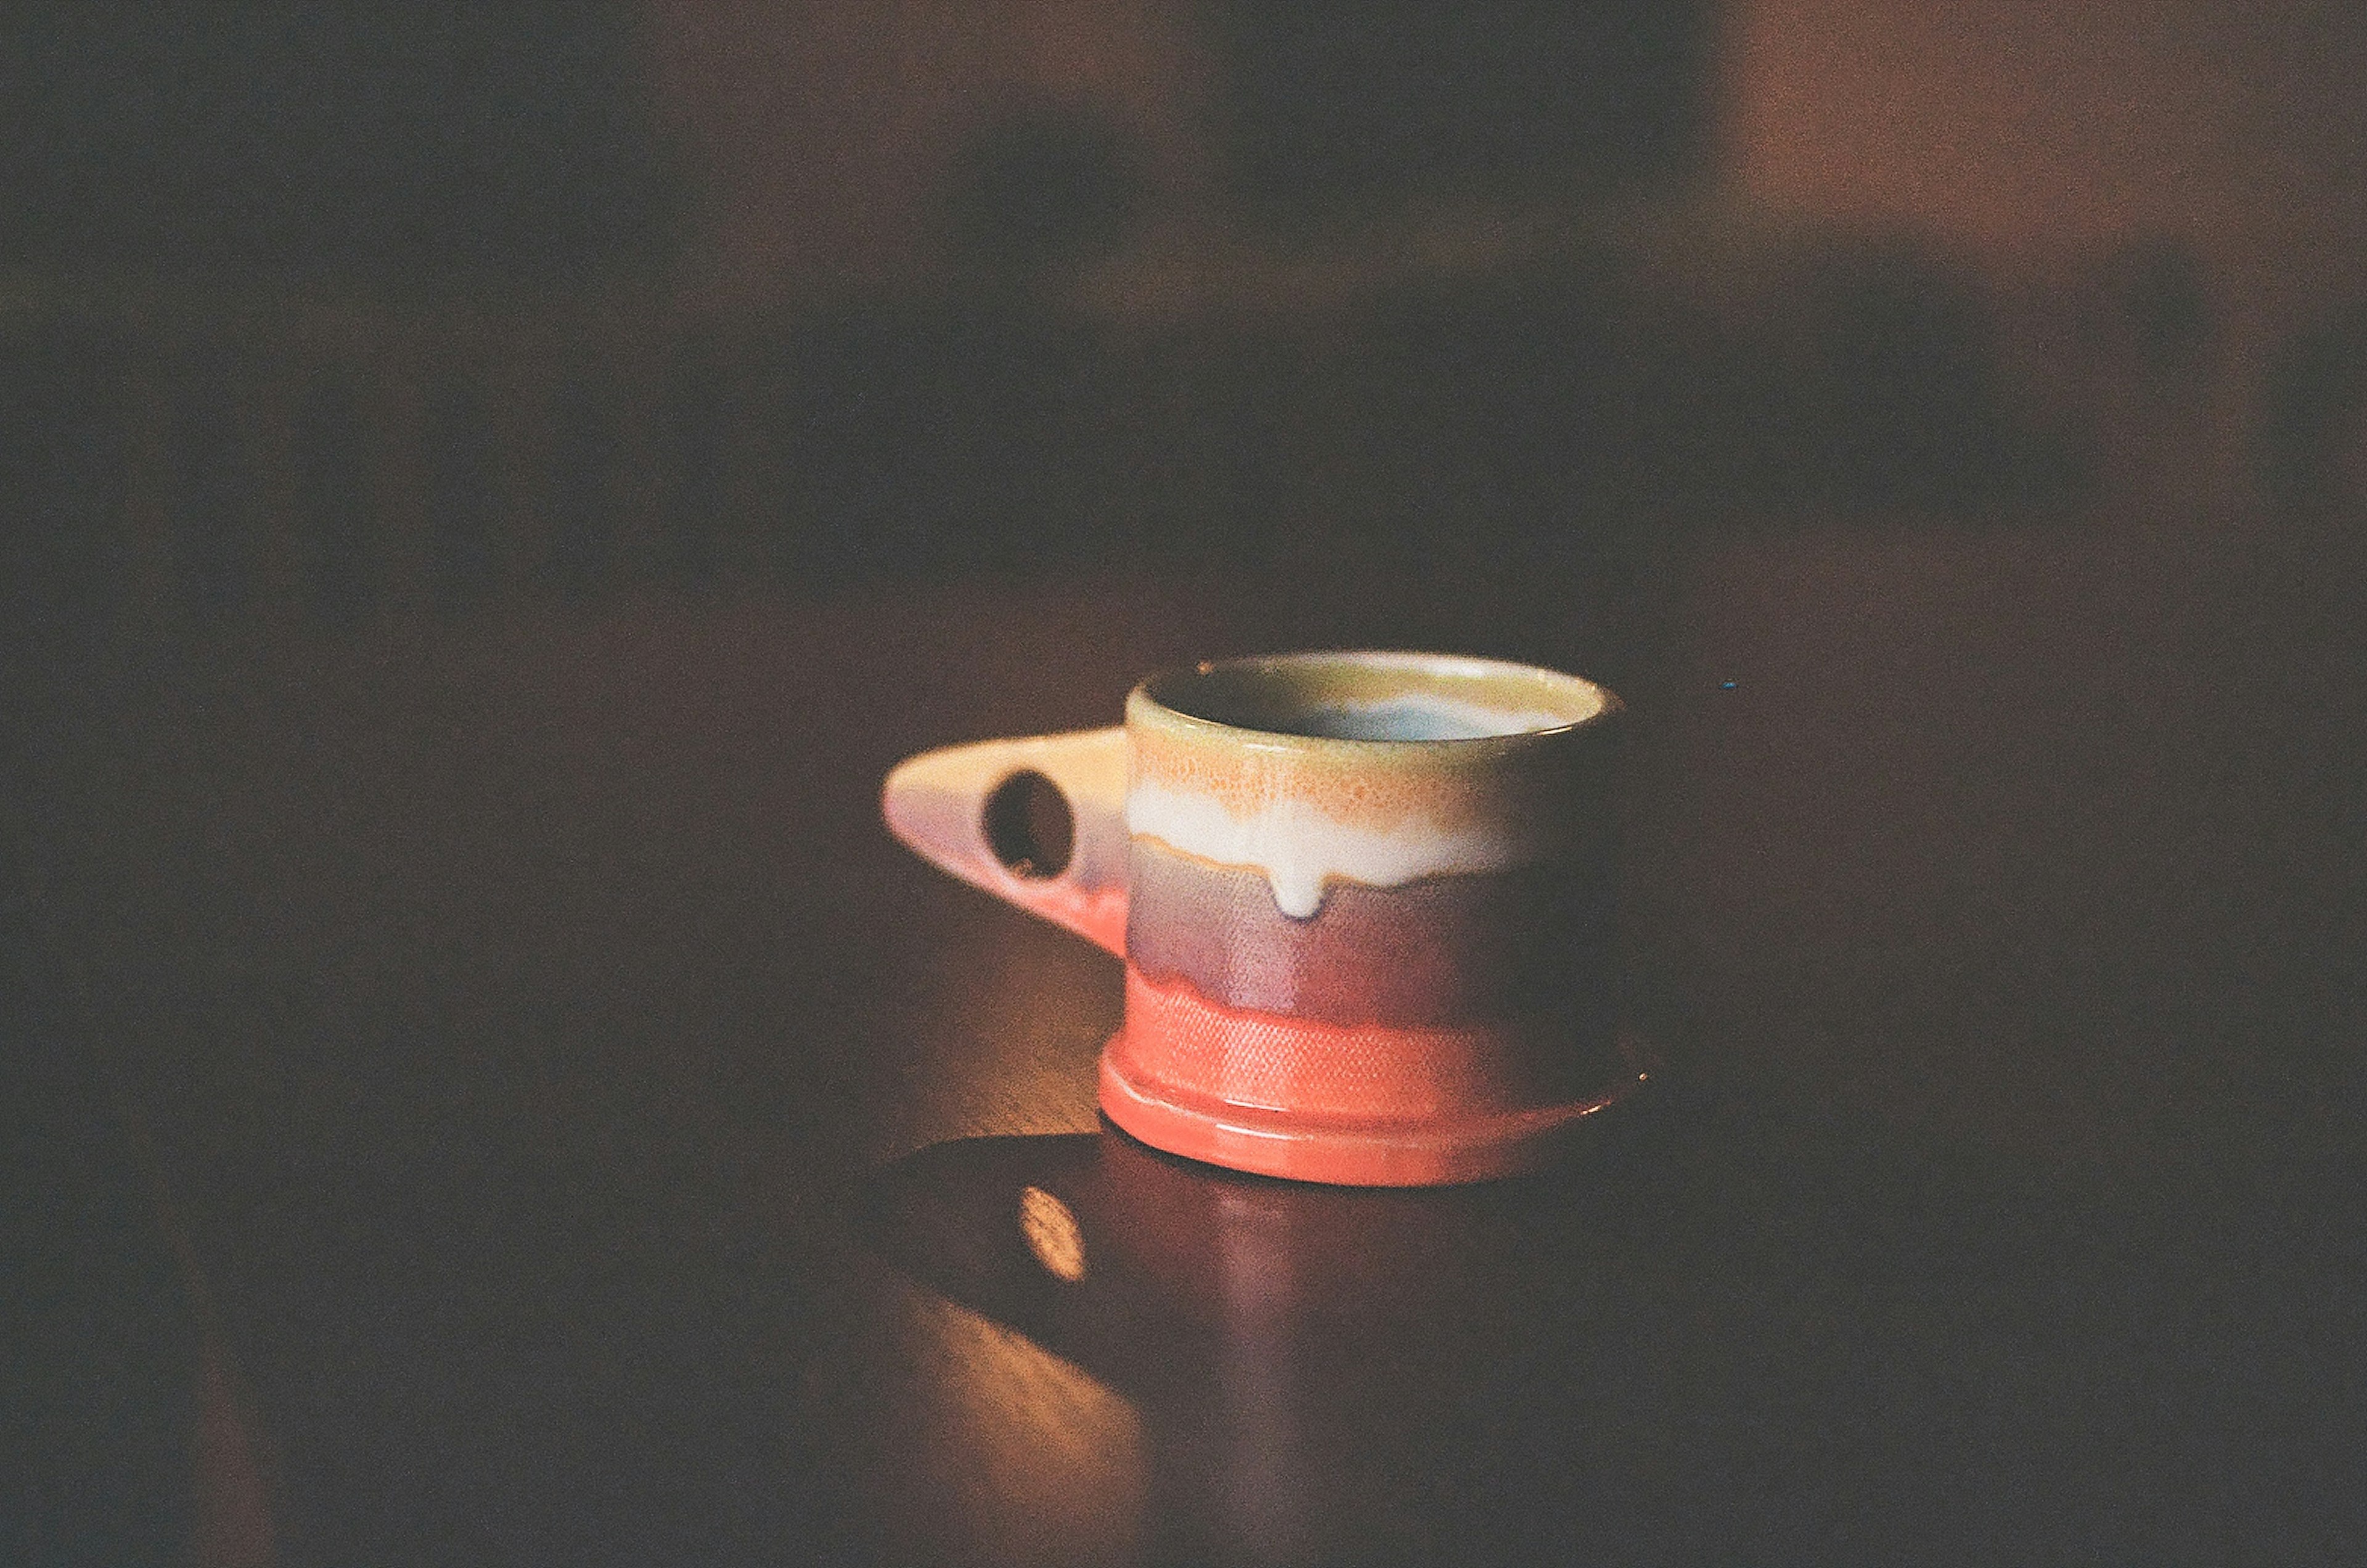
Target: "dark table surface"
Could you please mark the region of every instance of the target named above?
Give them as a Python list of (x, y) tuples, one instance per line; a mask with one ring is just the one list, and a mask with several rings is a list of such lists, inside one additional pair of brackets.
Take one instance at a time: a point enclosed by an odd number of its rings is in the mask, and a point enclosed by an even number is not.
[[(9, 1525), (21, 1559), (323, 1563), (1254, 1561), (2356, 1562), (2367, 1554), (2367, 1182), (2360, 1160), (2367, 739), (2357, 553), (2290, 522), (2127, 506), (1984, 525), (1907, 518), (1693, 525), (1626, 554), (946, 585), (811, 600), (656, 594), (320, 625), (261, 615), (19, 647), (5, 661), (17, 1071), (13, 1337), (30, 1413)], [(1096, 1121), (1092, 1063), (1120, 1006), (1113, 961), (904, 857), (877, 822), (880, 774), (926, 745), (1112, 721), (1133, 675), (1208, 653), (1335, 644), (1453, 647), (1576, 668), (1622, 691), (1638, 719), (1621, 788), (1628, 1014), (1668, 1058), (1667, 1092), (1556, 1173), (1457, 1191), (1375, 1194), (1237, 1179), (1148, 1153)]]

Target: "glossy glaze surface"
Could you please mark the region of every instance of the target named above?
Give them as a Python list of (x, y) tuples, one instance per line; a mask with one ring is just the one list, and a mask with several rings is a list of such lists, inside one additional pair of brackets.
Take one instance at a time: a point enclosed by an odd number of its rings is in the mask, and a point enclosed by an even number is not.
[[(1610, 782), (1621, 704), (1595, 683), (1541, 668), (1460, 656), (1348, 650), (1209, 662), (1150, 677), (1127, 697), (1126, 729), (972, 743), (908, 759), (885, 782), (882, 811), (897, 838), (942, 868), (1127, 957), (1127, 1021), (1102, 1064), (1103, 1107), (1122, 1127), (1163, 1149), (1262, 1174), (1353, 1184), (1417, 1185), (1498, 1177), (1551, 1156), (1559, 1130), (1621, 1093), (1635, 1073), (1617, 1049)], [(1023, 825), (997, 825), (1000, 800), (1037, 782), (1060, 791), (1077, 845), (1071, 856), (1040, 852)], [(1114, 799), (1113, 767), (1127, 765), (1122, 807)]]
[(1207, 664), (1148, 679), (1128, 699), (1130, 858), (1126, 1022), (1102, 1063), (1102, 1107), (1119, 1125), (1159, 1148), (1261, 1174), (1355, 1185), (1426, 1185), (1498, 1177), (1552, 1158), (1579, 1122), (1634, 1080), (1617, 1049), (1609, 780), (1620, 704), (1597, 685), (1549, 671), (1454, 656), (1341, 652)]
[(1283, 912), (1256, 868), (1205, 863), (1138, 834), (1129, 862), (1128, 957), (1146, 980), (1184, 984), (1215, 1004), (1342, 1024), (1456, 1024), (1562, 1006), (1611, 992), (1612, 868), (1561, 859), (1509, 871), (1424, 878), (1386, 889), (1354, 882), (1332, 886), (1317, 915), (1298, 919)]

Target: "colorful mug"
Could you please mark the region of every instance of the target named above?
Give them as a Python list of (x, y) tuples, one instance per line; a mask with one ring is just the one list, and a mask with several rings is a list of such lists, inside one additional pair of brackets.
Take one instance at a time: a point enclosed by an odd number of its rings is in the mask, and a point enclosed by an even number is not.
[[(1551, 1158), (1581, 1122), (1639, 1081), (1619, 1044), (1612, 950), (1614, 838), (1608, 788), (1623, 705), (1599, 684), (1541, 668), (1469, 658), (1393, 652), (1329, 652), (1210, 662), (1150, 677), (1128, 695), (1124, 728), (956, 746), (909, 759), (888, 776), (882, 804), (892, 832), (928, 861), (1126, 958), (1125, 1021), (1101, 1057), (1100, 1104), (1116, 1124), (1151, 1146), (1240, 1170), (1359, 1185), (1435, 1185), (1503, 1175)], [(1026, 820), (1050, 788), (1068, 805), (1067, 853)]]

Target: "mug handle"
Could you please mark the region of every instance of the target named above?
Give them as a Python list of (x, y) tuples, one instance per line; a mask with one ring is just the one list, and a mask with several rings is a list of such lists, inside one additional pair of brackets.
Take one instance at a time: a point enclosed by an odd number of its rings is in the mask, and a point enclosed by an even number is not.
[[(937, 867), (1122, 956), (1126, 946), (1127, 836), (1124, 817), (1127, 761), (1126, 731), (1113, 728), (980, 742), (932, 750), (900, 762), (886, 778), (881, 803), (888, 827), (899, 840)], [(1065, 800), (1071, 822), (1070, 849), (1064, 863), (1046, 868), (1031, 863), (1041, 852), (1029, 830), (1030, 796), (1048, 783)]]

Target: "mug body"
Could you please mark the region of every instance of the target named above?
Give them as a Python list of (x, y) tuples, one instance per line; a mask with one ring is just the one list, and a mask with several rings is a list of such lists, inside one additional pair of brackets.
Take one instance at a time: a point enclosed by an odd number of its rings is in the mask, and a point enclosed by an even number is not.
[(1621, 705), (1605, 688), (1551, 670), (1473, 659), (1399, 653), (1321, 653), (1227, 661), (1151, 677), (1127, 699), (1126, 1018), (1101, 1061), (1101, 1104), (1115, 1122), (1155, 1148), (1268, 1175), (1369, 1185), (1427, 1185), (1504, 1175), (1549, 1158), (1574, 1127), (1636, 1079), (1618, 1052), (1612, 955), (1614, 838), (1607, 787)]

